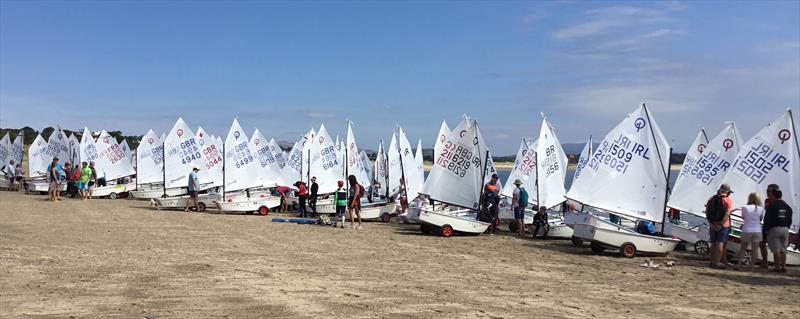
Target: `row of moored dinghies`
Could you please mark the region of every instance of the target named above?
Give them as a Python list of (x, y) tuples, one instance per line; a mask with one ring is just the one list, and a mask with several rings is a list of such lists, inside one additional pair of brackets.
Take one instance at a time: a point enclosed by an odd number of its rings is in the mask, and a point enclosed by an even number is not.
[[(198, 165), (202, 188), (216, 190), (200, 196), (204, 206), (213, 205), (224, 211), (258, 212), (265, 214), (280, 203), (271, 195), (270, 188), (316, 177), (320, 195), (335, 192), (337, 181), (353, 174), (366, 189), (374, 182), (384, 198), (371, 203), (364, 202), (363, 217), (389, 220), (394, 211), (402, 177), (411, 204), (407, 219), (421, 224), (423, 232), (436, 231), (448, 237), (455, 232), (480, 234), (490, 225), (477, 219), (483, 187), (495, 171), (488, 145), (484, 140), (477, 121), (465, 115), (453, 130), (443, 122), (436, 139), (432, 169), (425, 179), (420, 140), (415, 153), (402, 128), (394, 129), (388, 148), (380, 141), (375, 162), (371, 164), (366, 154), (359, 150), (349, 121), (346, 139), (332, 139), (323, 124), (316, 132), (313, 128), (297, 140), (287, 155), (274, 139), (268, 140), (256, 129), (250, 139), (235, 119), (225, 139), (208, 135), (200, 127), (195, 134), (181, 118), (167, 135), (160, 137), (149, 130), (133, 155), (105, 131), (94, 141), (86, 128), (80, 142), (73, 136), (67, 137), (59, 128), (49, 142), (39, 136), (29, 150), (31, 177), (42, 176), (52, 156), (79, 161), (94, 160), (109, 180), (136, 174), (134, 197), (156, 199), (160, 207), (184, 207), (188, 172)], [(641, 104), (600, 141), (595, 149), (591, 136), (582, 151), (569, 192), (565, 188), (568, 160), (552, 125), (543, 117), (538, 139), (523, 138), (512, 171), (500, 194), (507, 198), (500, 206), (501, 218), (512, 220), (509, 201), (515, 186), (510, 182), (519, 178), (529, 191), (529, 207), (559, 207), (566, 201), (580, 205), (580, 210), (550, 215), (550, 236), (592, 241), (592, 249), (618, 248), (623, 255), (631, 257), (638, 252), (665, 253), (673, 250), (681, 239), (691, 243), (702, 242), (707, 235), (704, 224), (704, 203), (724, 181), (736, 190), (732, 199), (737, 207), (745, 204), (748, 192), (763, 192), (768, 184), (779, 184), (784, 193), (784, 200), (793, 207), (800, 207), (800, 181), (794, 173), (800, 172), (800, 150), (791, 111), (787, 111), (744, 144), (732, 121), (711, 141), (702, 129), (690, 149), (673, 189), (669, 188), (671, 147), (646, 105)], [(658, 223), (668, 237), (643, 235), (633, 231), (631, 225), (640, 219)], [(697, 216), (680, 225), (663, 223), (667, 206)], [(332, 201), (321, 201), (317, 209), (321, 213), (335, 213)], [(607, 220), (608, 213), (624, 217), (628, 222), (616, 225)], [(531, 224), (534, 211), (528, 208), (525, 215), (526, 224)], [(799, 215), (795, 213), (791, 231), (797, 233)], [(10, 142), (4, 142), (0, 149), (15, 149)]]

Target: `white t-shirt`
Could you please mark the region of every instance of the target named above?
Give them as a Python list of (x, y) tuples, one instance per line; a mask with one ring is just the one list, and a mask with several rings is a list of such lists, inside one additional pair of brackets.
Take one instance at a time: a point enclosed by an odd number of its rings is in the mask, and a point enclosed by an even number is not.
[(9, 164), (8, 163), (5, 167), (5, 169), (4, 173), (7, 177), (11, 178), (15, 177), (16, 171), (15, 173), (15, 168), (13, 165)]
[(749, 233), (756, 233), (762, 231), (761, 221), (764, 215), (764, 208), (760, 206), (752, 205), (746, 205), (741, 208), (742, 217), (744, 222), (742, 228), (742, 232)]
[(512, 203), (512, 209), (518, 207), (519, 205), (520, 188), (519, 187), (515, 187), (513, 192)]

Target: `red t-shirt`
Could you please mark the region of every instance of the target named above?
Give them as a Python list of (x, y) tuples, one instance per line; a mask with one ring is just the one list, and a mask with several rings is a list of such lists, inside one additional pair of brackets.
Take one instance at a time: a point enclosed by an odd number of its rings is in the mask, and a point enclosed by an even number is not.
[[(732, 199), (726, 195), (722, 195), (722, 200), (723, 204), (725, 207), (726, 212), (732, 209), (733, 205)], [(720, 226), (727, 227), (731, 227), (730, 222), (730, 216), (726, 219), (724, 219), (724, 223)], [(713, 222), (714, 225), (720, 225), (719, 222)], [(709, 202), (713, 199), (713, 195), (708, 201)]]
[(299, 195), (302, 196), (306, 195), (306, 188), (305, 184), (301, 183), (299, 186)]

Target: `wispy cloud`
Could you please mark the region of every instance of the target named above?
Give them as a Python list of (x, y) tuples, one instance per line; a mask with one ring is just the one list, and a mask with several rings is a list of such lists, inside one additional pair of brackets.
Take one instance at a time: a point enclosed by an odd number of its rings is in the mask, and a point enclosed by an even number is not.
[(584, 13), (584, 20), (578, 23), (563, 27), (554, 31), (552, 37), (558, 40), (575, 40), (583, 38), (601, 35), (619, 28), (635, 26), (654, 25), (670, 21), (671, 19), (670, 14), (681, 10), (684, 8), (678, 5), (666, 3), (658, 7), (616, 6), (595, 9), (589, 10)]
[(308, 111), (304, 114), (308, 117), (314, 119), (327, 119), (332, 118), (336, 116), (336, 114), (328, 112), (316, 111)]

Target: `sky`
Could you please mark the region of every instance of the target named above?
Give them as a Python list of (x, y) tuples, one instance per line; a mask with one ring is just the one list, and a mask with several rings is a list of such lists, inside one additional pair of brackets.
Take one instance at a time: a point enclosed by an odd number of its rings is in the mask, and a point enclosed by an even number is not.
[(659, 2), (543, 1), (396, 1), (304, 1), (300, 2), (216, 1), (4, 1), (0, 2), (0, 128), (61, 126), (68, 129), (120, 130), (127, 135), (143, 135), (149, 128), (159, 133), (168, 131), (180, 115), (192, 127), (202, 126), (209, 134), (225, 135), (235, 116), (249, 133), (257, 127), (266, 137), (291, 142), (310, 129), (324, 123), (331, 134), (346, 135), (346, 121), (351, 119), (360, 148), (376, 149), (379, 138), (388, 140), (395, 125), (403, 126), (414, 145), (421, 138), (425, 147), (431, 147), (443, 119), (453, 128), (463, 113), (475, 117), (494, 155), (514, 154), (521, 138), (538, 135), (543, 112), (563, 143), (584, 143), (590, 134), (599, 139), (644, 101), (677, 152), (685, 152), (701, 127), (715, 136), (727, 121), (734, 121), (746, 140), (789, 107), (800, 113), (800, 1)]

